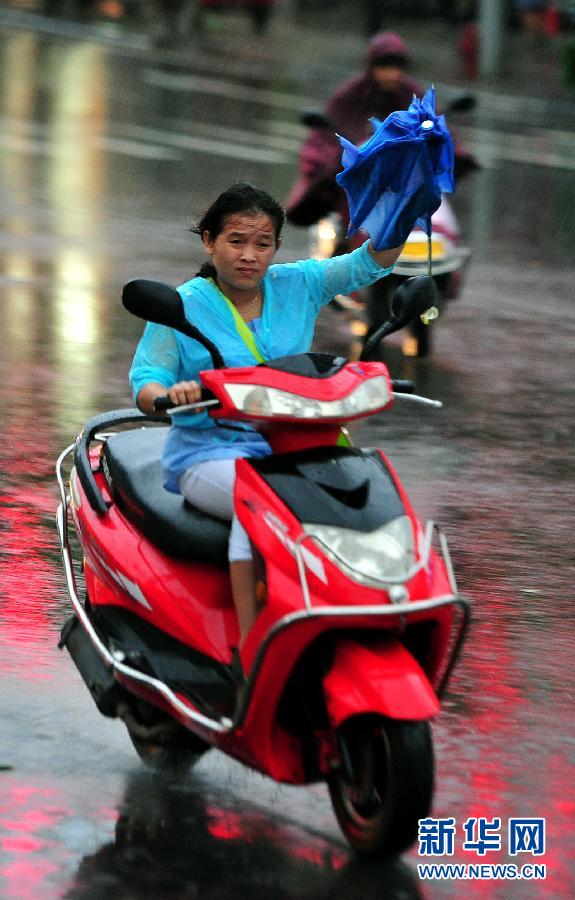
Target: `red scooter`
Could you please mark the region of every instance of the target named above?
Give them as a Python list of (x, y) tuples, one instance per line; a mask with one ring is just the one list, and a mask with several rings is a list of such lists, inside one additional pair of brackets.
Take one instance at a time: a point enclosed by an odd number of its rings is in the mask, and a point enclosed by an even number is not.
[[(362, 360), (354, 362), (322, 353), (305, 353), (246, 368), (225, 368), (219, 350), (186, 320), (178, 292), (156, 282), (133, 281), (124, 288), (124, 306), (146, 320), (163, 323), (205, 344), (215, 367), (201, 373), (203, 399), (193, 407), (206, 407), (213, 418), (251, 423), (265, 434), (274, 452), (264, 459), (238, 459), (235, 498), (237, 512), (253, 543), (260, 613), (240, 653), (247, 681), (239, 684), (232, 661), (239, 637), (227, 570), (228, 524), (197, 511), (162, 486), (161, 453), (167, 430), (165, 418), (122, 409), (91, 418), (74, 444), (62, 452), (56, 467), (62, 496), (57, 519), (66, 577), (75, 613), (63, 628), (60, 646), (66, 646), (102, 714), (123, 719), (140, 758), (154, 768), (184, 771), (212, 745), (277, 781), (300, 785), (326, 780), (337, 819), (351, 846), (361, 853), (397, 854), (416, 839), (419, 819), (429, 815), (434, 770), (430, 719), (440, 711), (439, 701), (468, 626), (468, 605), (458, 594), (443, 533), (432, 523), (420, 524), (387, 457), (379, 450), (353, 448), (341, 424), (391, 410), (395, 397), (437, 407), (440, 403), (414, 396), (412, 383), (391, 380), (385, 364), (365, 359), (382, 337), (409, 323), (433, 303), (434, 281), (423, 275), (405, 283), (394, 296), (392, 317), (371, 337)], [(81, 550), (81, 561), (74, 560), (69, 527), (73, 522)], [(74, 453), (68, 486), (63, 474), (64, 459)], [(155, 408), (170, 406), (168, 398), (159, 398)], [(137, 427), (113, 432), (112, 428), (127, 424)]]

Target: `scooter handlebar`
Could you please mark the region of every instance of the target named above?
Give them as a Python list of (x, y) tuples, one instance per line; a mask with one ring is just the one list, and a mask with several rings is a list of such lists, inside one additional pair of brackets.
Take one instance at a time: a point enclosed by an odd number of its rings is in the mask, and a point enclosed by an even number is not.
[(415, 383), (409, 380), (399, 379), (392, 379), (391, 383), (394, 393), (413, 394), (415, 390)]
[(168, 395), (156, 397), (153, 402), (155, 412), (169, 412), (175, 414), (191, 411), (197, 411), (217, 405), (219, 405), (219, 401), (215, 398), (213, 393), (206, 388), (202, 388), (201, 396), (201, 400), (194, 403), (179, 406), (174, 404)]
[[(194, 410), (198, 411), (219, 404), (212, 392), (203, 388), (201, 400), (195, 403), (179, 406), (175, 406), (168, 395), (156, 397), (153, 402), (155, 412), (165, 412), (169, 410), (176, 414)], [(390, 382), (394, 393), (409, 394), (414, 394), (415, 386), (412, 381), (403, 379), (394, 379)]]
[(153, 404), (154, 410), (157, 412), (163, 412), (172, 407), (174, 405), (168, 395), (163, 396), (159, 396), (154, 399)]
[(393, 393), (399, 398), (435, 408), (442, 408), (442, 402), (419, 396), (415, 394), (415, 385), (411, 380), (395, 379), (390, 382), (393, 389)]

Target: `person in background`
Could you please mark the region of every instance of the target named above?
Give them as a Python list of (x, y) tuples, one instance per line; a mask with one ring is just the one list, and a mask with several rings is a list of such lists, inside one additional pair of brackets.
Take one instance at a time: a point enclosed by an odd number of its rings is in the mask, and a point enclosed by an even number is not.
[(424, 93), (423, 87), (408, 75), (409, 53), (407, 45), (399, 35), (391, 31), (385, 31), (373, 37), (368, 44), (364, 70), (339, 86), (328, 101), (325, 110), (326, 126), (312, 129), (302, 147), (299, 162), (300, 174), (286, 200), (287, 219), (295, 225), (310, 225), (333, 210), (347, 224), (347, 203), (344, 193), (335, 183), (335, 176), (341, 167), (341, 149), (336, 133), (342, 135), (355, 144), (360, 144), (371, 135), (370, 116), (383, 120), (394, 111), (408, 108), (414, 94), (421, 98)]
[[(392, 113), (408, 108), (414, 96), (422, 98), (426, 90), (409, 75), (410, 55), (407, 45), (396, 32), (384, 31), (369, 40), (363, 72), (347, 80), (336, 89), (327, 103), (323, 125), (312, 129), (303, 144), (299, 156), (299, 173), (285, 201), (287, 217), (292, 224), (299, 226), (309, 226), (330, 213), (336, 213), (346, 228), (348, 220), (347, 201), (344, 192), (336, 183), (335, 176), (341, 169), (341, 146), (337, 138), (338, 133), (358, 146), (371, 136), (372, 130), (369, 120), (372, 116), (383, 121)], [(478, 167), (474, 156), (455, 140), (455, 179)]]
[(334, 125), (336, 131), (357, 145), (371, 134), (368, 119), (373, 116), (383, 121), (391, 113), (408, 107), (414, 95), (421, 98), (424, 92), (424, 88), (407, 74), (410, 60), (407, 44), (396, 32), (386, 31), (373, 37), (368, 44), (364, 71), (344, 82), (332, 95), (326, 106), (326, 114)]

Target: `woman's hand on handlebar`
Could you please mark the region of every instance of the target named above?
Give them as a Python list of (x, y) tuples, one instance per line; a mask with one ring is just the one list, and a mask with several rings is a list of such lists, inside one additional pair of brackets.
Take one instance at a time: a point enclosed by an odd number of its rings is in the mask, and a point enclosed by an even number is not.
[(202, 398), (202, 392), (201, 385), (195, 381), (183, 381), (177, 383), (165, 392), (169, 397), (174, 407), (199, 402)]
[(201, 398), (201, 387), (198, 382), (192, 381), (188, 382), (179, 382), (169, 388), (162, 384), (152, 382), (145, 385), (140, 391), (137, 398), (137, 404), (140, 410), (147, 414), (153, 414), (157, 412), (154, 403), (157, 397), (169, 397), (169, 406), (178, 406), (198, 402)]

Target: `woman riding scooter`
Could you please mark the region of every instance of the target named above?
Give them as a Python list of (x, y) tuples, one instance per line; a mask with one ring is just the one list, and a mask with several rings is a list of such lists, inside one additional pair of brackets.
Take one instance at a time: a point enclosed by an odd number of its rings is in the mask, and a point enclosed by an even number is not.
[[(418, 169), (414, 193), (397, 193), (393, 207), (381, 210), (386, 178), (373, 178), (368, 217), (359, 219), (373, 237), (357, 250), (330, 260), (271, 265), (285, 213), (270, 196), (248, 185), (236, 185), (218, 198), (197, 227), (214, 266), (179, 288), (138, 278), (123, 287), (124, 308), (148, 322), (130, 373), (135, 396), (145, 411), (115, 410), (89, 419), (75, 443), (61, 453), (56, 467), (61, 498), (56, 521), (73, 612), (60, 635), (101, 714), (123, 720), (136, 750), (147, 766), (182, 774), (212, 746), (278, 782), (303, 785), (321, 781), (328, 785), (334, 811), (351, 846), (362, 854), (396, 855), (412, 844), (432, 805), (434, 763), (430, 725), (465, 632), (469, 612), (452, 575), (445, 537), (433, 522), (421, 523), (383, 450), (343, 445), (341, 429), (346, 423), (387, 411), (398, 396), (429, 407), (440, 402), (415, 396), (412, 383), (392, 380), (385, 364), (368, 358), (379, 340), (429, 311), (435, 297), (431, 278), (413, 279), (395, 294), (391, 314), (358, 361), (309, 351), (316, 317), (335, 292), (386, 275), (417, 218), (430, 215), (451, 183), (452, 149), (448, 131), (433, 110), (433, 93), (404, 116), (414, 135), (404, 157)], [(356, 215), (353, 152), (345, 149), (346, 190)], [(165, 409), (174, 425), (163, 428), (153, 410)], [(67, 525), (72, 524), (80, 544), (75, 559)], [(385, 163), (386, 135), (379, 134), (378, 160)], [(234, 510), (244, 531), (224, 523)], [(191, 499), (189, 505), (163, 489), (163, 484)], [(61, 465), (73, 454), (73, 465), (67, 480)], [(251, 568), (257, 575), (257, 618)], [(138, 426), (124, 431), (108, 430), (125, 424)]]
[[(247, 184), (236, 184), (219, 196), (194, 229), (201, 237), (211, 263), (204, 265), (196, 277), (179, 287), (187, 316), (220, 350), (227, 366), (248, 366), (261, 361), (310, 350), (315, 320), (320, 311), (337, 293), (357, 290), (390, 273), (402, 247), (375, 251), (369, 241), (352, 253), (321, 261), (310, 259), (296, 263), (270, 266), (280, 243), (285, 211), (270, 195)], [(240, 628), (240, 641), (244, 640), (257, 615), (251, 547), (246, 533), (234, 514), (233, 497), (236, 458), (261, 457), (272, 452), (264, 438), (250, 427), (218, 425), (204, 412), (197, 415), (175, 415), (164, 453), (165, 488), (184, 495), (192, 505), (232, 523), (229, 550), (232, 591)], [(161, 325), (148, 323), (137, 349), (130, 372), (130, 381), (139, 409), (152, 414), (156, 397), (167, 393), (175, 406), (199, 401), (201, 394), (197, 373), (211, 366), (204, 347)]]

